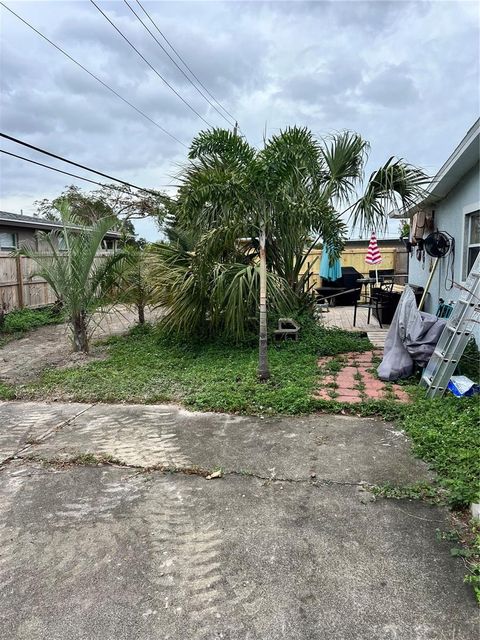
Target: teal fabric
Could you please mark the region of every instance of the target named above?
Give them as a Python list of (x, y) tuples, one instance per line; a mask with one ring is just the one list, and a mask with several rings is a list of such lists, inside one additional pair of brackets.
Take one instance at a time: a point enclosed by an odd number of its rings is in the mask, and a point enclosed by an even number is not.
[(319, 273), (321, 278), (325, 280), (334, 281), (338, 279), (342, 276), (341, 263), (340, 259), (335, 259), (331, 265), (330, 253), (328, 245), (324, 245), (322, 251), (322, 255), (320, 265), (320, 269)]

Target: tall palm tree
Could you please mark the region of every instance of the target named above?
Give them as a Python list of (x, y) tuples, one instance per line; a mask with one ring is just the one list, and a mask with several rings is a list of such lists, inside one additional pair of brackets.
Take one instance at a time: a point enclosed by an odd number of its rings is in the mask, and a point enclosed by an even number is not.
[[(270, 375), (267, 357), (267, 270), (287, 280), (293, 267), (292, 250), (296, 242), (304, 245), (304, 238), (312, 227), (312, 220), (316, 219), (324, 232), (323, 223), (328, 204), (318, 193), (315, 186), (319, 179), (318, 148), (309, 130), (294, 127), (272, 138), (261, 151), (255, 150), (242, 138), (225, 130), (203, 132), (193, 141), (189, 155), (191, 163), (185, 172), (179, 195), (178, 217), (180, 226), (196, 230), (200, 235), (208, 233), (211, 246), (219, 239), (223, 247), (233, 251), (240, 238), (252, 238), (251, 245), (257, 248), (259, 261), (259, 358), (258, 377), (265, 381)], [(338, 244), (338, 233), (344, 228), (338, 218), (332, 228), (334, 244)], [(275, 244), (276, 252), (272, 251), (270, 266), (268, 262), (267, 247)]]
[(43, 278), (51, 287), (62, 304), (71, 327), (73, 338), (73, 350), (87, 353), (89, 349), (90, 326), (92, 317), (91, 312), (97, 305), (111, 293), (118, 279), (120, 265), (124, 258), (123, 253), (119, 252), (113, 255), (97, 257), (104, 236), (119, 222), (114, 216), (102, 218), (95, 222), (92, 227), (85, 228), (73, 214), (67, 201), (63, 200), (56, 205), (61, 215), (62, 228), (48, 232), (38, 232), (38, 238), (41, 244), (46, 247), (44, 251), (38, 252), (27, 246), (20, 248), (19, 254), (30, 258), (39, 266), (34, 274)]
[(400, 206), (408, 206), (417, 199), (427, 178), (422, 171), (400, 160), (391, 159), (370, 177), (363, 196), (359, 198), (356, 192), (363, 182), (363, 173), (369, 144), (354, 132), (341, 132), (319, 142), (307, 128), (291, 127), (270, 138), (260, 150), (254, 149), (244, 139), (229, 131), (218, 129), (200, 133), (193, 141), (189, 153), (190, 162), (184, 171), (176, 209), (178, 226), (197, 237), (194, 254), (202, 257), (199, 271), (215, 261), (222, 265), (238, 252), (239, 239), (250, 239), (249, 248), (257, 254), (259, 262), (259, 379), (269, 378), (267, 355), (267, 291), (269, 274), (286, 283), (292, 292), (299, 295), (305, 280), (301, 275), (308, 251), (320, 238), (330, 246), (333, 257), (341, 252), (346, 231), (345, 214), (349, 215), (353, 223), (369, 229), (384, 226), (388, 209)]

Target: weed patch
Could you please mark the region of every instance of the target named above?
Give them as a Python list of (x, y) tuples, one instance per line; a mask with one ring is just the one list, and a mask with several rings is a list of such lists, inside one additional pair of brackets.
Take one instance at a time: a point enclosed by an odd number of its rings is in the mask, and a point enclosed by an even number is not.
[(301, 339), (297, 342), (270, 343), (269, 358), (272, 376), (265, 384), (257, 381), (257, 347), (255, 343), (234, 345), (219, 341), (203, 340), (181, 340), (152, 327), (135, 329), (127, 336), (111, 338), (107, 345), (109, 355), (107, 359), (64, 370), (50, 370), (44, 373), (40, 381), (21, 390), (24, 397), (43, 397), (47, 395), (77, 401), (130, 402), (138, 403), (179, 402), (194, 409), (258, 414), (298, 414), (312, 412), (320, 408), (313, 395), (318, 375), (317, 357), (372, 349), (368, 339), (346, 331), (325, 329), (306, 319), (302, 323)]
[(439, 482), (447, 491), (449, 504), (455, 508), (464, 508), (472, 502), (478, 502), (480, 498), (480, 469), (479, 465), (480, 455), (480, 404), (477, 398), (457, 398), (450, 396), (432, 400), (425, 398), (423, 390), (417, 389), (415, 403), (405, 406), (401, 425), (412, 439), (414, 452), (419, 457), (427, 461), (438, 474)]
[(12, 311), (5, 315), (2, 326), (0, 328), (0, 340), (5, 342), (9, 339), (22, 337), (27, 332), (42, 326), (61, 323), (65, 320), (56, 307), (51, 306), (38, 309), (20, 309)]

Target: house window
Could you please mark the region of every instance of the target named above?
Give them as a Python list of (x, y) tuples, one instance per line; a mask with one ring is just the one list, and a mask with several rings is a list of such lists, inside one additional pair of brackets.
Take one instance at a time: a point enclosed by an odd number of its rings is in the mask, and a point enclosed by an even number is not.
[(116, 240), (114, 239), (108, 238), (104, 238), (102, 242), (102, 248), (107, 251), (114, 251), (116, 247)]
[(18, 245), (17, 244), (17, 235), (14, 233), (0, 232), (0, 250), (5, 251), (11, 251), (16, 249)]
[(463, 273), (463, 280), (466, 280), (471, 269), (472, 268), (476, 258), (480, 251), (480, 211), (476, 211), (466, 216), (465, 233), (465, 247)]
[(65, 238), (62, 234), (58, 238), (58, 250), (61, 251), (66, 251), (67, 249)]

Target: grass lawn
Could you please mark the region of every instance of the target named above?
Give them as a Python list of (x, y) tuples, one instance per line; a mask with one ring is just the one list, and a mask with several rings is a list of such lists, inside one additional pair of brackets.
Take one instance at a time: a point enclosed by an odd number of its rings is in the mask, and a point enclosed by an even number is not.
[(439, 484), (447, 490), (447, 500), (452, 507), (459, 508), (467, 506), (472, 502), (480, 502), (480, 403), (478, 398), (457, 398), (450, 395), (434, 400), (426, 399), (422, 390), (416, 389), (414, 402), (406, 407), (400, 423), (412, 440), (414, 453), (425, 461), (437, 472)]
[(25, 389), (26, 394), (36, 397), (52, 396), (79, 401), (128, 402), (141, 403), (178, 402), (195, 409), (260, 414), (290, 414), (307, 413), (319, 408), (319, 403), (311, 397), (317, 377), (317, 358), (321, 355), (332, 355), (349, 351), (364, 351), (372, 349), (368, 339), (358, 334), (337, 330), (326, 330), (307, 320), (303, 325), (301, 341), (270, 345), (269, 356), (272, 377), (267, 383), (259, 383), (256, 376), (257, 362), (257, 343), (240, 346), (208, 341), (188, 341), (176, 339), (150, 327), (134, 329), (128, 336), (112, 338), (108, 342), (109, 357), (78, 368), (46, 371), (39, 382)]

